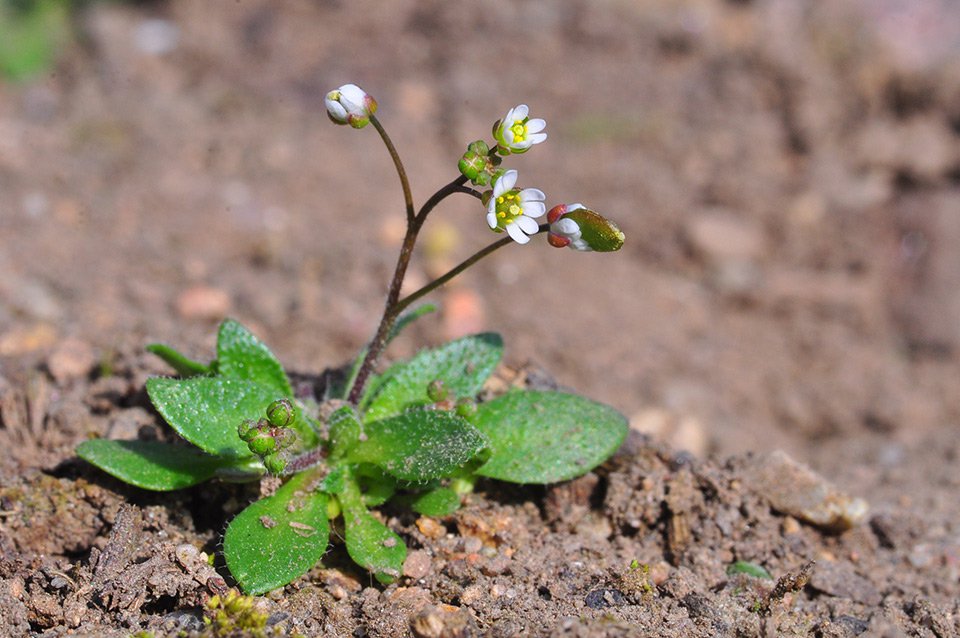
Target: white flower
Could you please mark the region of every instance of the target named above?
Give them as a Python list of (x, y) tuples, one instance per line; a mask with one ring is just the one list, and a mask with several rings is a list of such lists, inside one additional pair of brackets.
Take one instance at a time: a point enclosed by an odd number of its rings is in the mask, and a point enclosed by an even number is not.
[(497, 232), (506, 231), (517, 243), (524, 244), (529, 241), (529, 236), (539, 232), (539, 224), (536, 219), (544, 215), (546, 210), (544, 202), (545, 194), (538, 189), (530, 188), (521, 190), (514, 188), (519, 174), (515, 169), (504, 172), (494, 183), (493, 191), (487, 204), (487, 222), (490, 228)]
[(369, 124), (369, 118), (377, 109), (377, 103), (375, 99), (360, 88), (353, 84), (346, 84), (328, 93), (325, 98), (325, 104), (329, 118), (337, 124), (346, 124), (359, 129)]
[(530, 119), (528, 106), (524, 103), (509, 110), (505, 117), (494, 125), (493, 133), (501, 153), (505, 154), (514, 153), (524, 153), (535, 144), (541, 143), (547, 139), (547, 134), (543, 132), (547, 122), (542, 119)]

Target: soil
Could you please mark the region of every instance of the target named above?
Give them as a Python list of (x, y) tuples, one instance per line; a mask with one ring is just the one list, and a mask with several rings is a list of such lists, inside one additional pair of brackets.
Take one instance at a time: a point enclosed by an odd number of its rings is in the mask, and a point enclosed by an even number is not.
[[(229, 314), (252, 328), (292, 370), (310, 376), (348, 360), (372, 333), (402, 234), (402, 200), (390, 162), (373, 133), (330, 125), (321, 106), (326, 90), (354, 81), (373, 93), (410, 173), (418, 202), (454, 177), (461, 150), (519, 101), (548, 121), (549, 142), (510, 162), (553, 203), (580, 200), (618, 222), (628, 242), (618, 255), (578, 254), (540, 244), (503, 250), (433, 296), (443, 310), (414, 326), (391, 347), (391, 358), (476, 330), (497, 330), (508, 345), (500, 381), (543, 383), (545, 375), (628, 415), (632, 433), (616, 457), (578, 481), (543, 488), (482, 483), (457, 514), (438, 521), (387, 508), (383, 514), (412, 549), (401, 582), (384, 588), (351, 566), (338, 542), (311, 573), (255, 602), (272, 633), (314, 636), (960, 636), (960, 384), (960, 6), (947, 0), (667, 0), (652, 2), (480, 2), (340, 0), (169, 2), (86, 3), (76, 16), (77, 36), (47, 75), (25, 84), (0, 84), (0, 613), (7, 636), (128, 636), (143, 629), (162, 636), (204, 631), (203, 604), (232, 583), (215, 554), (225, 522), (256, 495), (258, 487), (211, 484), (167, 495), (131, 490), (74, 458), (73, 447), (87, 437), (158, 438), (165, 427), (146, 401), (144, 379), (170, 371), (142, 348), (160, 340), (199, 358), (210, 356), (217, 321)], [(450, 199), (431, 220), (409, 281), (418, 286), (491, 240), (475, 199)], [(738, 560), (765, 568), (771, 579), (737, 570)]]

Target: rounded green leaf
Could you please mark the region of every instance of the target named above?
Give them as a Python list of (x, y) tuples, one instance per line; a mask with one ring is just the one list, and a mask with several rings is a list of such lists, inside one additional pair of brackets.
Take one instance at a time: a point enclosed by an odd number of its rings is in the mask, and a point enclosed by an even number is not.
[(206, 452), (219, 456), (234, 458), (244, 458), (252, 455), (246, 443), (238, 437), (238, 426), (246, 420), (256, 420), (263, 416), (268, 405), (278, 397), (276, 390), (248, 380), (217, 377), (193, 377), (188, 379), (150, 378), (146, 384), (148, 394), (153, 404), (169, 425), (184, 438)]
[(372, 463), (401, 480), (420, 482), (448, 476), (466, 463), (486, 446), (486, 439), (469, 422), (451, 412), (421, 408), (414, 408), (394, 417), (366, 424), (363, 429), (366, 436), (347, 453), (347, 460), (356, 463)]
[(218, 373), (225, 377), (249, 380), (271, 388), (275, 394), (274, 398), (292, 396), (293, 393), (287, 376), (278, 360), (268, 348), (249, 331), (238, 322), (228, 319), (221, 323), (218, 335), (217, 352)]
[(167, 491), (189, 487), (212, 478), (218, 469), (229, 466), (231, 461), (204, 454), (193, 447), (177, 446), (156, 441), (122, 441), (98, 439), (83, 442), (76, 449), (77, 455), (120, 480), (143, 489), (158, 491)]
[(483, 333), (462, 338), (433, 349), (422, 350), (408, 361), (387, 370), (384, 374), (384, 381), (370, 397), (364, 416), (364, 422), (370, 422), (400, 413), (409, 406), (428, 403), (427, 386), (435, 380), (440, 380), (452, 395), (459, 398), (472, 398), (476, 396), (501, 359), (503, 345), (501, 337), (494, 333)]
[(461, 504), (459, 495), (453, 490), (448, 487), (438, 487), (428, 491), (413, 495), (410, 501), (410, 507), (415, 511), (426, 516), (439, 517), (447, 516), (458, 510)]
[(293, 477), (273, 495), (251, 504), (231, 521), (224, 536), (223, 549), (227, 566), (241, 588), (247, 594), (260, 594), (285, 585), (306, 572), (316, 564), (326, 551), (329, 538), (329, 523), (327, 515), (328, 498), (324, 493), (310, 489), (317, 478), (314, 472), (305, 472)]
[(549, 483), (566, 480), (585, 474), (608, 458), (621, 444), (627, 434), (627, 420), (611, 407), (574, 395), (556, 392), (531, 391), (510, 393), (480, 405), (472, 424), (488, 438), (492, 456), (476, 471), (477, 475), (517, 483)]
[(357, 484), (351, 480), (347, 480), (345, 491), (339, 497), (343, 509), (345, 541), (348, 553), (353, 561), (374, 574), (375, 578), (383, 584), (388, 584), (400, 577), (407, 552), (405, 544), (399, 536), (374, 517), (365, 507)]

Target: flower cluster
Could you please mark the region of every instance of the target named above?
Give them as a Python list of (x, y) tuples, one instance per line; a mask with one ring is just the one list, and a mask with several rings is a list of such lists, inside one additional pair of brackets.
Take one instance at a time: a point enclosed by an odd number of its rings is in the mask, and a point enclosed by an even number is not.
[[(486, 208), (486, 220), (490, 229), (498, 233), (506, 232), (518, 244), (527, 244), (532, 236), (546, 229), (549, 245), (556, 247), (567, 247), (579, 251), (615, 251), (623, 245), (624, 235), (615, 224), (579, 203), (555, 206), (547, 216), (547, 224), (542, 227), (538, 221), (546, 212), (545, 194), (537, 188), (517, 188), (518, 171), (499, 169), (503, 157), (513, 154), (523, 154), (547, 139), (546, 120), (531, 117), (528, 105), (520, 104), (508, 110), (493, 126), (494, 143), (490, 145), (480, 139), (469, 144), (458, 165), (461, 174), (475, 186), (491, 187), (481, 195)], [(355, 128), (364, 128), (378, 108), (376, 100), (354, 84), (346, 84), (327, 94), (325, 101), (328, 117), (337, 124), (347, 124)]]

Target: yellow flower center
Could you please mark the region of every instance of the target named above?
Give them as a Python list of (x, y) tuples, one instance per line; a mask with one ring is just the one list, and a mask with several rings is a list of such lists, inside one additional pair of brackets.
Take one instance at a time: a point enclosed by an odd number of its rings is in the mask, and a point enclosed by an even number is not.
[(525, 141), (527, 133), (527, 128), (526, 123), (522, 120), (516, 120), (510, 128), (511, 131), (514, 135), (514, 142), (521, 142)]
[(523, 214), (523, 209), (518, 190), (515, 189), (497, 198), (496, 211), (499, 226), (503, 227), (514, 222), (515, 218)]

